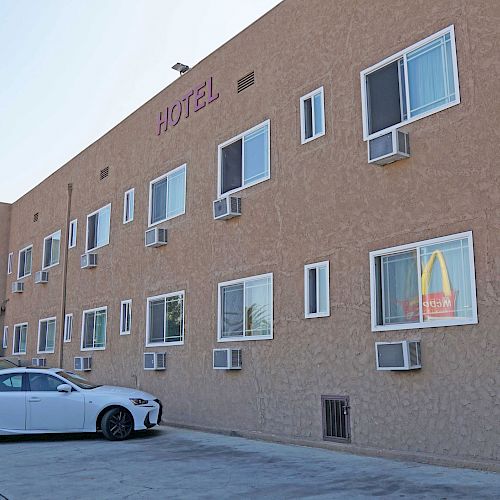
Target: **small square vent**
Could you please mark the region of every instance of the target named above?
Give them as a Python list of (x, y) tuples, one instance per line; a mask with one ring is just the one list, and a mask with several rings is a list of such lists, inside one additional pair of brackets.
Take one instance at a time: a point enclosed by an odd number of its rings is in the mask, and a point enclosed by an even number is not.
[(39, 213), (38, 212), (34, 214), (33, 217), (33, 222), (37, 222), (39, 217)]
[(109, 176), (109, 166), (102, 169), (101, 168), (100, 175), (100, 180), (102, 180)]
[(237, 93), (239, 93), (243, 91), (254, 84), (255, 83), (255, 79), (254, 70), (246, 75), (237, 80)]

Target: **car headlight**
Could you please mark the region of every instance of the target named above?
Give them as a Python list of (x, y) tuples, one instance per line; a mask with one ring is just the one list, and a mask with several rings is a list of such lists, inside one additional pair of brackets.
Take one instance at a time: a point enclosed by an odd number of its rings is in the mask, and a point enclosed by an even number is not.
[(148, 400), (146, 400), (139, 398), (129, 398), (131, 402), (135, 405), (144, 405), (148, 403)]

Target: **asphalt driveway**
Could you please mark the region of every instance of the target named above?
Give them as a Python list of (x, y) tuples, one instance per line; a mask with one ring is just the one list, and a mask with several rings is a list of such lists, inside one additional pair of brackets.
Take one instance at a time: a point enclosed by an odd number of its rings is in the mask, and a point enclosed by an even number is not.
[(455, 469), (352, 455), (325, 450), (263, 442), (166, 427), (137, 435), (131, 440), (116, 443), (105, 441), (101, 436), (87, 435), (19, 437), (0, 438), (0, 499), (17, 500), (46, 499), (55, 500), (64, 499), (183, 499), (266, 498), (279, 499), (302, 498), (341, 499), (373, 498), (500, 499), (500, 474), (460, 469)]

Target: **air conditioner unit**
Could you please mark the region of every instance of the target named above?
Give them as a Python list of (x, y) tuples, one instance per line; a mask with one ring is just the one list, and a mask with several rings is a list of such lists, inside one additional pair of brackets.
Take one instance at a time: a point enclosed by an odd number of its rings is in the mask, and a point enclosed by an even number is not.
[(22, 293), (24, 290), (24, 282), (17, 281), (12, 283), (12, 293)]
[(213, 349), (213, 369), (228, 370), (238, 370), (242, 368), (242, 354), (241, 349), (235, 349), (227, 348), (225, 349)]
[(75, 357), (74, 360), (74, 370), (77, 371), (90, 371), (92, 368), (92, 357)]
[(166, 352), (148, 352), (144, 354), (144, 370), (166, 370)]
[(97, 265), (97, 254), (93, 253), (86, 253), (82, 255), (81, 256), (81, 269), (92, 268), (96, 267)]
[(35, 275), (35, 283), (47, 283), (49, 274), (48, 271), (37, 271)]
[(410, 153), (409, 134), (398, 130), (393, 130), (388, 133), (375, 138), (368, 141), (368, 163), (374, 163), (378, 165), (385, 165), (409, 157)]
[(213, 202), (213, 214), (215, 220), (220, 220), (229, 219), (241, 215), (241, 198), (234, 196), (225, 196), (225, 197), (218, 199)]
[(384, 371), (390, 370), (395, 371), (421, 369), (421, 352), (420, 341), (405, 341), (396, 342), (375, 342), (376, 354), (377, 370)]
[(47, 366), (47, 362), (46, 358), (32, 358), (32, 366), (41, 367), (45, 367)]
[(145, 231), (145, 247), (158, 247), (167, 244), (167, 229), (157, 228), (157, 227)]

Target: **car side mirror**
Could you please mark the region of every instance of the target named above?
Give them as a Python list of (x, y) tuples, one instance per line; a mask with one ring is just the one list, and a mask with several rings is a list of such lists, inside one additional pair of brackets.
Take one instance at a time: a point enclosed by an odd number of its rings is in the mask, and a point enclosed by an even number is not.
[(62, 384), (57, 387), (57, 391), (60, 392), (70, 393), (72, 391), (72, 387), (68, 384)]

